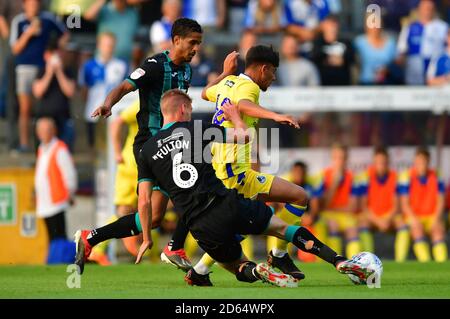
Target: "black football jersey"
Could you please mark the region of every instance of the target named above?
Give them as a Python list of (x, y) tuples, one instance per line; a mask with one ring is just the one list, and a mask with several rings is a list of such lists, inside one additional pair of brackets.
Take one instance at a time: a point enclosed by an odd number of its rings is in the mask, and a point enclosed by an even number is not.
[(168, 56), (169, 52), (166, 51), (147, 58), (141, 66), (132, 72), (126, 80), (132, 84), (139, 92), (140, 108), (137, 114), (138, 132), (135, 139), (135, 144), (141, 145), (151, 136), (155, 135), (161, 127), (163, 120), (160, 108), (160, 104), (161, 96), (168, 90), (177, 88), (187, 92), (192, 78), (192, 70), (189, 64), (178, 65), (174, 64)]
[(224, 195), (228, 192), (221, 180), (217, 178), (211, 163), (211, 142), (225, 143), (226, 139), (226, 128), (198, 120), (189, 122), (175, 122), (165, 126), (154, 136), (149, 139), (141, 149), (138, 158), (138, 175), (139, 182), (146, 181), (151, 181), (168, 194), (174, 204), (176, 210), (184, 213), (184, 217), (187, 223), (194, 217), (203, 212), (217, 195)]

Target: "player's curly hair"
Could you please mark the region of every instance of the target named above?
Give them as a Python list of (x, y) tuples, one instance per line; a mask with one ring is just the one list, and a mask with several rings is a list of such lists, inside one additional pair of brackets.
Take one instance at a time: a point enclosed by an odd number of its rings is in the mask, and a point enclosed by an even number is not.
[(187, 18), (178, 18), (174, 23), (171, 30), (171, 37), (173, 41), (175, 37), (175, 36), (179, 36), (183, 38), (187, 36), (191, 33), (195, 32), (199, 33), (203, 33), (202, 27), (200, 25), (197, 21)]
[(270, 64), (275, 67), (279, 67), (279, 53), (274, 50), (272, 46), (262, 45), (257, 45), (250, 48), (247, 53), (245, 61), (245, 68), (249, 67), (255, 64)]

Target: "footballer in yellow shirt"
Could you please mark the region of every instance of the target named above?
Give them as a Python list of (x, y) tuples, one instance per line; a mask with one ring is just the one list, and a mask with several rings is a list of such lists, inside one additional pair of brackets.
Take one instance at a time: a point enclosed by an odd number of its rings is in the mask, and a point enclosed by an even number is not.
[[(237, 76), (223, 73), (217, 80), (207, 86), (202, 93), (202, 98), (215, 103), (216, 109), (212, 120), (213, 124), (221, 125), (227, 128), (233, 128), (233, 124), (225, 118), (221, 107), (226, 103), (230, 103), (238, 107), (244, 121), (249, 129), (256, 129), (259, 119), (269, 119), (298, 128), (298, 123), (292, 116), (275, 113), (264, 108), (259, 105), (259, 99), (260, 91), (266, 91), (276, 78), (275, 74), (279, 63), (278, 52), (274, 51), (272, 47), (258, 45), (251, 48), (247, 54), (245, 72)], [(247, 144), (241, 145), (221, 143), (214, 143), (212, 147), (213, 159), (213, 165), (217, 176), (227, 188), (235, 189), (246, 198), (256, 199), (268, 202), (277, 202), (286, 203), (282, 210), (286, 210), (286, 215), (294, 215), (298, 220), (305, 211), (308, 196), (304, 188), (272, 175), (262, 173), (251, 169), (252, 159), (251, 155), (252, 145), (252, 140)], [(275, 248), (270, 252), (268, 259), (272, 266), (278, 268), (283, 272), (291, 275), (297, 279), (303, 279), (304, 275), (295, 265), (285, 250)], [(213, 262), (209, 256), (205, 255), (193, 269), (199, 275), (208, 274), (209, 268)], [(226, 58), (224, 65), (228, 63)]]

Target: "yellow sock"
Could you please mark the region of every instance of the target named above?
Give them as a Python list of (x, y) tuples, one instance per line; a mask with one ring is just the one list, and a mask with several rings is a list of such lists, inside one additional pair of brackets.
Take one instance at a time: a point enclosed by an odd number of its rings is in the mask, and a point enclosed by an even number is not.
[(361, 246), (359, 238), (354, 238), (356, 239), (349, 240), (346, 247), (346, 252), (347, 258), (351, 258), (353, 256), (357, 254), (361, 251)]
[(266, 244), (267, 242), (267, 253), (268, 253), (274, 248), (272, 247), (276, 247), (277, 241), (277, 237), (269, 236), (267, 238)]
[(448, 258), (447, 253), (447, 246), (445, 242), (444, 241), (440, 241), (433, 244), (432, 251), (434, 260), (437, 262), (445, 262), (447, 259)]
[(359, 234), (361, 245), (361, 247), (363, 251), (372, 252), (374, 251), (374, 245), (373, 236), (369, 229), (365, 228), (361, 228)]
[(253, 260), (254, 258), (254, 242), (252, 236), (247, 236), (241, 243), (242, 248), (245, 255), (249, 260)]
[(403, 262), (407, 259), (410, 245), (410, 235), (409, 231), (407, 227), (398, 230), (396, 235), (395, 242), (395, 261), (398, 262)]
[(192, 259), (196, 253), (198, 249), (198, 245), (196, 241), (190, 232), (189, 232), (185, 242), (185, 251), (188, 258)]
[(330, 234), (328, 237), (328, 246), (336, 252), (337, 254), (342, 255), (342, 241), (339, 235)]
[(215, 260), (206, 253), (204, 253), (199, 262), (200, 263), (201, 263), (207, 267), (210, 268), (215, 264)]
[(276, 237), (274, 249), (275, 247), (277, 250), (286, 251), (287, 253), (288, 246), (288, 242), (287, 242), (284, 240), (277, 238)]
[(414, 243), (413, 248), (415, 255), (419, 262), (427, 262), (431, 260), (430, 251), (429, 246), (427, 242), (423, 240), (419, 240)]

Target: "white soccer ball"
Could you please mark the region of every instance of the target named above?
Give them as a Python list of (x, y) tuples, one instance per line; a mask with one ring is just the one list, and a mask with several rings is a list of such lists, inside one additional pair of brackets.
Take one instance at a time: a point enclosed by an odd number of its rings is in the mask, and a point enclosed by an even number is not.
[[(361, 267), (370, 270), (374, 270), (374, 275), (369, 277), (368, 280), (370, 284), (376, 284), (376, 280), (380, 280), (383, 273), (383, 266), (381, 261), (375, 254), (368, 252), (362, 252), (352, 257), (352, 261), (356, 263)], [(360, 278), (352, 274), (348, 274), (348, 276), (353, 283), (359, 285), (368, 283), (367, 281)]]

